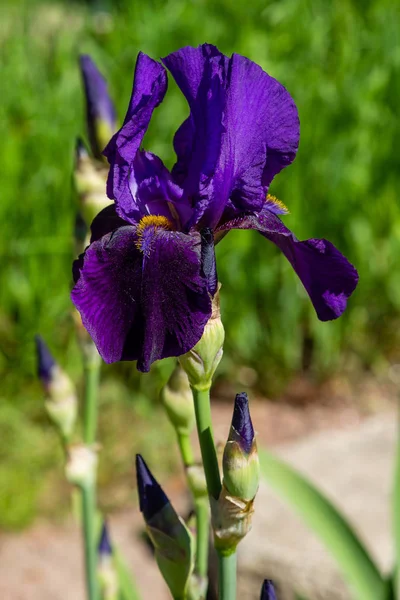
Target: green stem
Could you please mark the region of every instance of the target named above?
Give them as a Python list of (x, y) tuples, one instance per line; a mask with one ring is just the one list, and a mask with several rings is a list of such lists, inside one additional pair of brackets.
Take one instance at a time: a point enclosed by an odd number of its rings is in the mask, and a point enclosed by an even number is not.
[(209, 535), (210, 528), (209, 521), (209, 508), (207, 498), (201, 498), (195, 499), (195, 505), (196, 521), (197, 535), (195, 572), (204, 580), (207, 578), (208, 568)]
[[(187, 480), (193, 496), (195, 509), (197, 534), (196, 539), (196, 556), (195, 571), (202, 581), (206, 581), (208, 570), (209, 529), (209, 510), (207, 498), (203, 496), (199, 497), (192, 485), (189, 476)], [(177, 430), (177, 438), (182, 460), (186, 469), (195, 465), (194, 456), (189, 434), (188, 433)]]
[(98, 406), (98, 392), (101, 360), (89, 361), (85, 366), (85, 384), (84, 407), (84, 442), (89, 445), (95, 443), (97, 428)]
[(219, 600), (236, 600), (236, 569), (237, 565), (236, 550), (232, 554), (223, 554), (218, 551), (218, 589), (219, 587), (218, 596)]
[(214, 499), (218, 500), (221, 490), (221, 482), (216, 451), (213, 436), (211, 419), (210, 396), (210, 390), (199, 390), (192, 388), (194, 403), (198, 435), (205, 474), (208, 492)]
[(398, 406), (398, 414), (399, 412), (398, 420), (399, 424), (395, 468), (393, 496), (393, 514), (395, 551), (395, 568), (394, 585), (396, 592), (396, 598), (400, 599), (400, 400)]
[(96, 542), (95, 538), (96, 534), (95, 520), (96, 512), (96, 501), (95, 486), (93, 482), (92, 484), (87, 484), (81, 487), (82, 505), (82, 517), (85, 559), (85, 566), (87, 593), (88, 600), (98, 600), (97, 558)]

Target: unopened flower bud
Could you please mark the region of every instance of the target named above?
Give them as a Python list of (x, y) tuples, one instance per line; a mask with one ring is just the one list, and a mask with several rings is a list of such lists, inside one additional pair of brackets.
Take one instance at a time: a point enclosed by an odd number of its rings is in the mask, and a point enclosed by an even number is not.
[(260, 471), (254, 432), (249, 411), (247, 394), (243, 393), (236, 396), (232, 422), (227, 443), (224, 450), (223, 461), (223, 482), (221, 494), (217, 501), (212, 499), (212, 522), (214, 531), (216, 547), (227, 552), (231, 551), (250, 530), (251, 526), (254, 499), (259, 485)]
[(95, 481), (98, 458), (95, 448), (81, 444), (68, 447), (68, 456), (65, 471), (67, 480), (71, 483), (80, 487), (93, 485)]
[(74, 180), (78, 196), (80, 213), (87, 227), (89, 228), (93, 220), (101, 210), (113, 202), (106, 196), (106, 183), (108, 171), (106, 166), (90, 157), (82, 141), (78, 139), (76, 144), (75, 155)]
[(267, 580), (264, 580), (263, 585), (261, 591), (260, 600), (277, 600), (277, 598), (275, 592), (273, 581), (265, 579)]
[(118, 578), (113, 560), (113, 553), (108, 530), (106, 523), (104, 521), (98, 546), (98, 573), (102, 600), (117, 600), (119, 588), (118, 583)]
[(137, 482), (140, 506), (147, 526), (147, 531), (154, 547), (156, 559), (160, 570), (174, 598), (186, 598), (186, 591), (194, 565), (194, 545), (193, 537), (183, 521), (176, 513), (166, 495), (151, 473), (141, 456), (137, 455), (136, 460)]
[(172, 373), (168, 382), (161, 391), (161, 398), (169, 418), (175, 429), (180, 433), (189, 434), (194, 427), (195, 419), (193, 399), (192, 393), (187, 376), (182, 367), (178, 364)]
[(223, 460), (223, 482), (229, 493), (245, 501), (253, 500), (258, 490), (260, 475), (260, 470), (257, 449), (254, 432), (249, 410), (248, 398), (246, 393), (236, 394), (233, 416), (228, 440), (224, 449)]
[(202, 336), (198, 343), (186, 354), (179, 357), (180, 364), (187, 374), (189, 379), (190, 385), (197, 390), (208, 390), (211, 386), (213, 377), (223, 355), (223, 346), (225, 334), (223, 325), (221, 319), (219, 301), (219, 293), (217, 292), (214, 297), (212, 303), (212, 314), (206, 325)]
[(43, 339), (38, 334), (35, 338), (37, 358), (37, 368), (38, 376), (42, 382), (46, 396), (46, 400), (45, 407), (50, 418), (57, 427), (64, 439), (68, 440), (71, 436), (76, 422), (78, 406), (78, 402), (75, 387), (68, 375), (63, 371), (55, 361)]
[(116, 112), (112, 101), (109, 95), (106, 81), (97, 68), (90, 56), (86, 55), (80, 55), (80, 66), (85, 92), (86, 103), (87, 125), (90, 142), (93, 154), (96, 158), (101, 158), (101, 153), (117, 129)]

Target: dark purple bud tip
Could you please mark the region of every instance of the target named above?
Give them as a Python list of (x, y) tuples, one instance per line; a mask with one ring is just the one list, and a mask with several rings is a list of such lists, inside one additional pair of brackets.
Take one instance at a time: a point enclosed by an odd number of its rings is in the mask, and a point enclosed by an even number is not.
[(233, 416), (231, 425), (240, 436), (242, 449), (247, 453), (250, 453), (254, 437), (254, 431), (250, 415), (247, 394), (244, 392), (236, 395)]
[(218, 288), (218, 279), (216, 265), (214, 242), (214, 236), (211, 228), (206, 227), (200, 231), (201, 239), (201, 263), (202, 273), (207, 281), (207, 288), (209, 293), (214, 296)]
[(37, 372), (38, 376), (45, 385), (49, 384), (52, 378), (52, 371), (56, 363), (43, 339), (42, 339), (40, 335), (36, 335), (35, 338), (36, 349), (37, 359)]
[(104, 520), (102, 528), (100, 539), (98, 545), (98, 555), (101, 557), (112, 556), (112, 547), (108, 530), (107, 526)]
[(261, 592), (260, 600), (277, 600), (277, 597), (275, 591), (274, 585), (272, 581), (266, 579), (263, 584)]
[(137, 483), (139, 498), (140, 509), (144, 516), (146, 522), (159, 512), (165, 505), (169, 504), (169, 500), (159, 484), (153, 476), (140, 454), (136, 454), (136, 463)]

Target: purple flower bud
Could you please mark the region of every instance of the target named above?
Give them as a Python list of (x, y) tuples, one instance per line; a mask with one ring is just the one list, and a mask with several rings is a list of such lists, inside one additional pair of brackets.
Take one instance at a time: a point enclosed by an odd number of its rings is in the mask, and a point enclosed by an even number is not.
[(53, 370), (56, 365), (56, 363), (47, 346), (43, 340), (40, 335), (36, 335), (35, 338), (37, 358), (37, 373), (44, 386), (47, 387), (51, 383)]
[(277, 600), (277, 597), (275, 591), (273, 581), (265, 579), (263, 584), (261, 592), (260, 600)]
[(98, 553), (99, 557), (108, 557), (112, 555), (112, 547), (107, 526), (104, 520), (102, 528), (100, 539), (98, 545)]
[(169, 504), (169, 500), (159, 484), (153, 476), (140, 454), (136, 454), (136, 463), (137, 483), (139, 499), (140, 509), (144, 516), (146, 522), (156, 515), (163, 507)]
[(96, 157), (101, 158), (102, 151), (115, 132), (117, 127), (116, 120), (116, 112), (112, 101), (108, 93), (106, 81), (97, 68), (90, 56), (86, 55), (80, 55), (80, 65), (85, 91), (86, 101), (87, 123), (89, 138), (93, 153)]
[(207, 227), (201, 230), (201, 267), (203, 275), (207, 281), (207, 288), (209, 293), (214, 296), (218, 288), (218, 279), (216, 265), (214, 242), (214, 236), (211, 228)]
[(240, 438), (238, 441), (242, 448), (246, 453), (250, 453), (254, 437), (254, 431), (250, 415), (247, 394), (244, 392), (236, 395), (233, 415), (231, 427), (238, 433)]

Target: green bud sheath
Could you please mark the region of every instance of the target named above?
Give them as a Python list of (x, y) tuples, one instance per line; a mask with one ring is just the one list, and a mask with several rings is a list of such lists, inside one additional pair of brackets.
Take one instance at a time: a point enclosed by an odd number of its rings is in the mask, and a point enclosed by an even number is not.
[(236, 441), (228, 441), (224, 449), (223, 462), (223, 468), (224, 484), (227, 490), (231, 495), (239, 498), (244, 501), (248, 501), (253, 500), (258, 490), (260, 477), (260, 469), (256, 443), (254, 439), (250, 454), (248, 455), (241, 449), (240, 444)]
[(195, 422), (195, 417), (192, 393), (190, 387), (187, 375), (179, 364), (178, 364), (172, 373), (168, 382), (161, 391), (161, 399), (171, 423), (178, 432), (189, 434), (193, 429)]
[(212, 314), (206, 325), (202, 336), (198, 343), (187, 353), (179, 358), (180, 364), (187, 374), (191, 387), (197, 390), (208, 390), (211, 386), (213, 376), (219, 364), (223, 354), (223, 346), (225, 334), (220, 314), (219, 297), (218, 291), (213, 298), (213, 305)]

